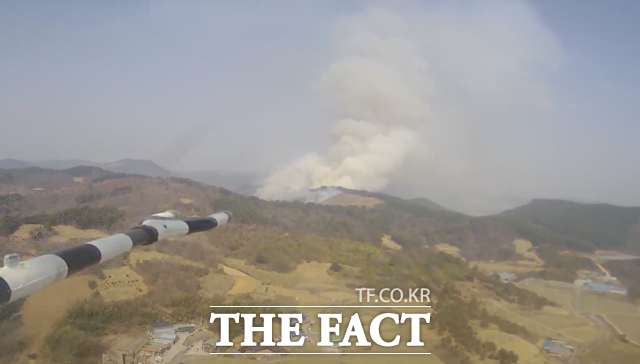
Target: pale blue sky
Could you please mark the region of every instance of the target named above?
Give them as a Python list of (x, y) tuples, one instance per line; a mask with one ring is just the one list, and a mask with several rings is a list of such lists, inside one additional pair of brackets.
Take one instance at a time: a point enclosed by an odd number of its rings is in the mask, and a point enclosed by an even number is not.
[[(446, 196), (465, 191), (568, 198), (640, 205), (640, 20), (640, 1), (557, 0), (531, 1), (454, 1), (442, 6), (441, 1), (286, 1), (0, 1), (0, 157), (25, 159), (72, 158), (111, 161), (127, 157), (152, 159), (171, 169), (273, 169), (307, 152), (326, 150), (330, 142), (328, 133), (336, 118), (317, 88), (318, 81), (333, 60), (334, 26), (338, 17), (355, 15), (374, 3), (395, 11), (412, 24), (415, 39), (422, 41), (439, 94), (433, 99), (434, 115), (446, 121), (446, 130), (433, 141), (426, 137), (423, 143), (436, 145), (437, 158), (414, 157), (392, 185), (411, 195)], [(501, 101), (520, 91), (531, 103)], [(449, 166), (463, 160), (462, 167), (451, 171)]]

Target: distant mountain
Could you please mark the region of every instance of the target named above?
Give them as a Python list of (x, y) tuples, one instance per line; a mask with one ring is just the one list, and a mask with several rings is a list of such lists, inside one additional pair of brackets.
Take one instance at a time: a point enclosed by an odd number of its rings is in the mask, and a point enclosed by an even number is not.
[(27, 162), (15, 159), (0, 159), (0, 169), (20, 169), (27, 168), (35, 166)]
[(100, 167), (106, 170), (117, 173), (122, 173), (135, 174), (153, 177), (169, 177), (176, 176), (175, 174), (167, 170), (150, 160), (132, 159), (125, 159), (114, 162), (105, 164)]
[(408, 199), (407, 201), (414, 203), (418, 205), (432, 209), (446, 211), (451, 211), (451, 210), (429, 199), (425, 198), (414, 198), (412, 199)]
[(253, 173), (247, 172), (210, 171), (196, 171), (194, 172), (179, 172), (180, 176), (199, 182), (214, 186), (222, 187), (241, 194), (249, 195), (255, 192), (260, 185), (262, 181), (266, 176), (265, 174), (257, 172)]
[(63, 170), (79, 166), (104, 167), (105, 164), (86, 160), (75, 159), (67, 160), (52, 159), (36, 162), (33, 164), (41, 168), (59, 170)]
[(0, 160), (0, 168), (5, 169), (22, 169), (32, 167), (37, 167), (45, 169), (64, 170), (80, 166), (98, 167), (111, 172), (133, 174), (155, 177), (174, 177), (178, 175), (169, 171), (150, 160), (136, 159), (127, 158), (111, 163), (103, 163), (77, 159), (65, 160), (53, 159), (36, 162), (28, 162), (12, 159), (6, 159)]
[(537, 199), (527, 204), (504, 212), (497, 216), (528, 221), (541, 228), (592, 246), (601, 250), (624, 249), (640, 250), (640, 207), (623, 207), (606, 204), (586, 204), (560, 200)]

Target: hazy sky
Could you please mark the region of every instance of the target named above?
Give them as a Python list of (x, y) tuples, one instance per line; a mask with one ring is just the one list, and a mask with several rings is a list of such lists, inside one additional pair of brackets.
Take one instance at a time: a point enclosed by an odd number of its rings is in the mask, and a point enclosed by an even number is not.
[[(33, 160), (54, 158), (111, 161), (127, 157), (152, 159), (171, 170), (229, 169), (242, 170), (276, 170), (311, 152), (324, 153), (332, 146), (331, 131), (341, 113), (318, 84), (336, 58), (338, 19), (358, 17), (373, 6), (397, 15), (405, 37), (415, 44), (427, 66), (432, 92), (424, 99), (429, 108), (428, 119), (413, 129), (421, 144), (392, 172), (390, 188), (406, 195), (447, 198), (456, 194), (484, 193), (532, 197), (557, 197), (640, 205), (640, 40), (640, 2), (586, 0), (504, 1), (288, 1), (0, 1), (0, 157)], [(386, 21), (372, 25), (386, 31)]]

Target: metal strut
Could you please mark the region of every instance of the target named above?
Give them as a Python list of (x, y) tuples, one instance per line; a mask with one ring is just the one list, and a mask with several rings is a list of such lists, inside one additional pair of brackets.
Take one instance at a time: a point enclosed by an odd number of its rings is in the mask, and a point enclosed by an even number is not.
[(140, 245), (149, 245), (161, 240), (211, 230), (230, 221), (232, 214), (227, 211), (220, 212), (204, 217), (183, 218), (176, 212), (171, 210), (161, 213), (155, 214), (143, 221), (140, 226), (135, 227), (125, 232), (98, 239), (51, 254), (46, 254), (21, 262), (18, 254), (9, 254), (4, 257), (4, 265), (0, 270), (0, 305), (25, 297), (36, 291), (94, 265), (104, 262), (127, 252)]

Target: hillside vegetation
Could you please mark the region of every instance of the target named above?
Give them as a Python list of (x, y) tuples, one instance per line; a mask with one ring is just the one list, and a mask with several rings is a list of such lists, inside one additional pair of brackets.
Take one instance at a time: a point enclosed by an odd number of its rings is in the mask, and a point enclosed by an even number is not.
[(637, 251), (640, 247), (639, 240), (631, 240), (634, 227), (640, 222), (640, 208), (633, 207), (622, 207), (604, 204), (583, 204), (558, 200), (535, 200), (528, 204), (505, 212), (499, 216), (514, 218), (528, 221), (539, 227), (569, 239), (576, 245), (572, 247), (592, 251), (597, 248), (602, 250), (625, 249)]
[[(462, 257), (468, 260), (506, 260), (517, 259), (512, 243), (517, 238), (529, 240), (537, 249), (556, 250), (571, 250), (592, 252), (596, 249), (640, 250), (640, 208), (626, 208), (607, 205), (589, 205), (550, 200), (536, 200), (529, 204), (496, 216), (473, 217), (451, 211), (426, 199), (405, 200), (384, 194), (341, 189), (345, 193), (371, 198), (383, 202), (364, 206), (321, 205), (298, 202), (266, 201), (236, 194), (226, 189), (208, 186), (183, 178), (162, 179), (121, 173), (112, 173), (96, 167), (81, 166), (59, 171), (31, 168), (15, 170), (0, 170), (0, 214), (13, 216), (56, 213), (82, 206), (94, 208), (115, 208), (126, 210), (126, 214), (114, 228), (136, 223), (140, 218), (159, 210), (173, 209), (182, 210), (186, 207), (181, 201), (192, 201), (186, 212), (193, 215), (210, 213), (211, 208), (233, 210), (236, 221), (248, 224), (268, 225), (288, 231), (305, 232), (324, 237), (378, 243), (383, 235), (391, 235), (394, 241), (404, 246), (420, 247), (446, 244), (460, 248)], [(6, 224), (13, 226), (11, 221), (5, 221), (2, 230), (6, 233)], [(110, 226), (108, 222), (98, 226)]]
[[(109, 172), (93, 167), (76, 167), (68, 170), (54, 171), (32, 168), (0, 172), (0, 190), (10, 211), (0, 210), (0, 234), (10, 237), (0, 240), (0, 254), (15, 250), (35, 255), (59, 249), (49, 236), (54, 225), (70, 225), (81, 229), (95, 228), (110, 232), (132, 227), (151, 213), (174, 209), (192, 217), (226, 209), (235, 213), (231, 224), (204, 234), (197, 234), (144, 247), (83, 273), (93, 291), (85, 302), (69, 307), (38, 349), (52, 363), (78, 364), (94, 363), (104, 349), (103, 339), (161, 319), (193, 323), (209, 313), (211, 303), (288, 304), (305, 300), (315, 302), (349, 301), (355, 287), (400, 288), (429, 287), (433, 298), (434, 322), (427, 327), (436, 344), (432, 351), (446, 364), (465, 364), (484, 359), (486, 364), (520, 362), (516, 354), (478, 336), (478, 331), (489, 330), (517, 336), (533, 344), (542, 339), (541, 335), (484, 309), (474, 296), (518, 307), (527, 312), (540, 312), (558, 304), (513, 284), (502, 284), (494, 277), (486, 277), (462, 259), (439, 251), (436, 247), (443, 244), (459, 248), (462, 256), (469, 260), (519, 260), (526, 254), (540, 258), (542, 273), (569, 278), (577, 270), (587, 267), (590, 261), (559, 253), (565, 249), (589, 250), (594, 248), (600, 232), (582, 228), (580, 224), (563, 224), (549, 217), (546, 225), (526, 214), (510, 212), (503, 215), (479, 218), (465, 215), (432, 205), (364, 191), (342, 191), (383, 201), (371, 206), (318, 205), (299, 202), (266, 201), (180, 178), (156, 178)], [(109, 300), (94, 289), (107, 279), (107, 269), (129, 270), (144, 281), (145, 291), (123, 300)], [(604, 221), (611, 221), (608, 236), (622, 238), (623, 234), (612, 228), (632, 226), (630, 216), (616, 212)], [(14, 312), (0, 317), (0, 326), (21, 332), (20, 307), (14, 306)], [(23, 224), (37, 225), (36, 233), (21, 240), (12, 235)], [(514, 246), (514, 239), (525, 238), (535, 245), (520, 253)], [(29, 343), (28, 338), (16, 334), (11, 340), (21, 352)], [(382, 236), (390, 237), (403, 249), (385, 249), (382, 245)], [(470, 286), (471, 295), (461, 293), (459, 286)], [(234, 326), (234, 333), (242, 333), (242, 326)]]

